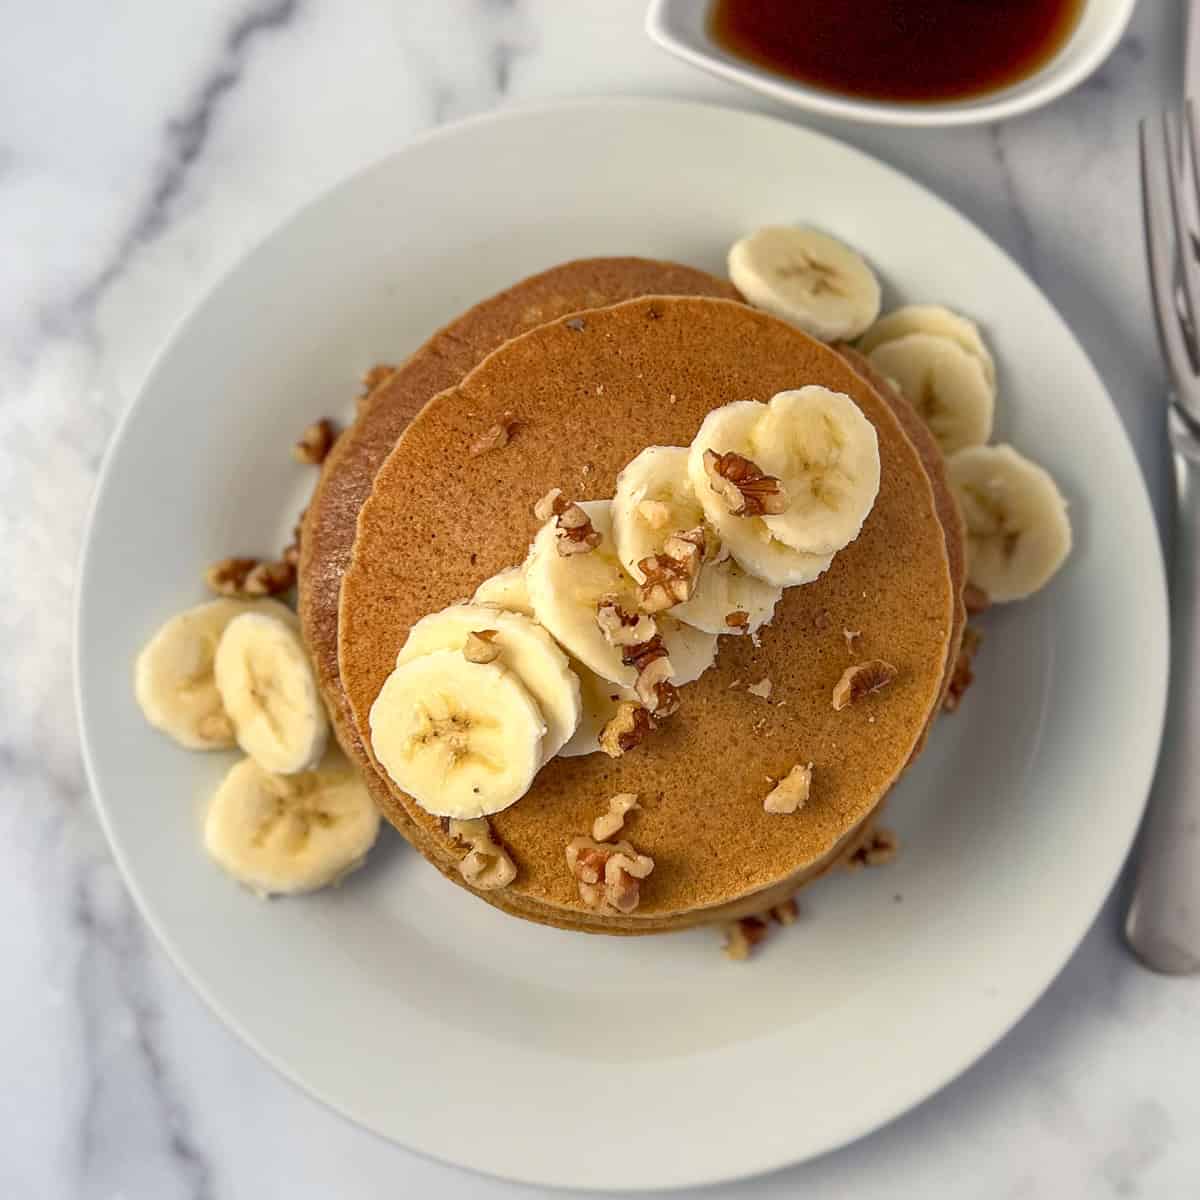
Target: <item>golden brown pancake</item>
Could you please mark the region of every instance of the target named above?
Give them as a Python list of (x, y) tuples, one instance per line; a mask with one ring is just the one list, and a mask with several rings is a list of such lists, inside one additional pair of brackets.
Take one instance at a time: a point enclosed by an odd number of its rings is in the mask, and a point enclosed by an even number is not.
[[(454, 384), (503, 342), (544, 322), (583, 309), (598, 307), (646, 294), (703, 295), (737, 299), (739, 294), (725, 281), (686, 266), (631, 257), (579, 260), (556, 266), (479, 303), (438, 332), (361, 402), (357, 421), (339, 438), (326, 460), (303, 523), (299, 572), (299, 612), (304, 634), (339, 742), (359, 765), (368, 770), (341, 687), (337, 658), (338, 602), (342, 577), (349, 561), (359, 510), (369, 493), (376, 472), (412, 418), (431, 397)], [(402, 820), (397, 827), (408, 833)]]
[[(915, 750), (941, 694), (956, 600), (931, 485), (917, 453), (884, 399), (835, 352), (779, 321), (730, 301), (652, 297), (541, 326), (501, 346), (458, 385), (434, 398), (414, 420), (381, 470), (360, 516), (352, 563), (342, 583), (340, 617), (340, 674), (361, 737), (369, 733), (367, 713), (414, 621), (472, 592), (482, 579), (521, 560), (536, 526), (531, 505), (552, 485), (580, 499), (610, 497), (619, 468), (648, 444), (687, 444), (709, 410), (735, 399), (767, 400), (777, 391), (816, 382), (851, 395), (877, 428), (883, 472), (879, 499), (860, 536), (817, 583), (788, 591), (758, 649), (747, 639), (724, 639), (717, 666), (682, 692), (682, 710), (641, 748), (615, 761), (600, 755), (551, 762), (524, 798), (491, 821), (519, 867), (514, 884), (486, 898), (512, 911), (579, 927), (630, 931), (731, 915), (728, 905), (749, 906), (829, 863), (874, 810)], [(581, 905), (563, 853), (619, 790), (639, 793), (643, 808), (628, 824), (629, 839), (657, 863), (637, 912), (626, 918), (598, 918)], [(887, 658), (900, 672), (887, 691), (838, 713), (831, 708), (832, 688), (854, 658)], [(445, 871), (462, 855), (434, 819), (391, 786), (384, 811), (416, 823), (422, 850)], [(809, 760), (815, 764), (812, 795), (801, 813), (779, 817), (762, 811), (768, 781)], [(511, 443), (499, 450), (472, 458), (469, 446), (508, 410), (521, 422)], [(771, 705), (730, 684), (765, 677), (774, 683)], [(842, 633), (861, 630), (853, 658)]]

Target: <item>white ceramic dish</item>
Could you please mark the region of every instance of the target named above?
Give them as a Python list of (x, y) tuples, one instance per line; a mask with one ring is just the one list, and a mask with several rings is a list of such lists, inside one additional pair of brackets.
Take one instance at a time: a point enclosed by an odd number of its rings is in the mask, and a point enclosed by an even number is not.
[(1029, 77), (1012, 86), (969, 99), (950, 102), (911, 104), (860, 99), (810, 86), (769, 71), (732, 54), (712, 40), (707, 28), (711, 0), (651, 0), (646, 21), (647, 34), (658, 44), (676, 56), (721, 77), (800, 108), (829, 115), (873, 123), (918, 126), (944, 126), (996, 121), (1042, 106), (1079, 84), (1103, 62), (1118, 42), (1131, 17), (1136, 0), (1087, 0), (1080, 22), (1065, 46), (1046, 64)]
[[(212, 1007), (287, 1076), (366, 1127), (430, 1155), (518, 1180), (600, 1188), (707, 1183), (789, 1164), (861, 1136), (930, 1095), (989, 1048), (1049, 984), (1094, 916), (1131, 842), (1152, 771), (1164, 702), (1167, 618), (1157, 540), (1136, 463), (1102, 384), (1062, 320), (1026, 276), (974, 226), (907, 178), (843, 145), (761, 116), (668, 101), (595, 101), (483, 118), (433, 134), (356, 176), (310, 206), (245, 258), (177, 331), (117, 433), (99, 486), (81, 572), (77, 649), (79, 707), (90, 780), (115, 854), (146, 919)], [(220, 555), (281, 547), (313, 477), (287, 453), (301, 426), (349, 401), (365, 367), (402, 357), (452, 314), (520, 277), (572, 256), (630, 253), (666, 257), (720, 271), (727, 244), (756, 224), (817, 221), (863, 249), (886, 280), (888, 299), (940, 299), (979, 318), (996, 350), (1001, 374), (999, 433), (1048, 463), (1071, 501), (1078, 546), (1062, 575), (1035, 600), (991, 614), (975, 687), (895, 793), (889, 810), (904, 847), (892, 867), (828, 880), (804, 895), (804, 920), (747, 967), (724, 962), (713, 930), (633, 941), (579, 936), (513, 921), (448, 885), (390, 835), (342, 888), (299, 900), (260, 903), (206, 861), (197, 838), (199, 811), (230, 757), (187, 754), (146, 727), (129, 683), (134, 653), (162, 619), (202, 597), (199, 568)]]

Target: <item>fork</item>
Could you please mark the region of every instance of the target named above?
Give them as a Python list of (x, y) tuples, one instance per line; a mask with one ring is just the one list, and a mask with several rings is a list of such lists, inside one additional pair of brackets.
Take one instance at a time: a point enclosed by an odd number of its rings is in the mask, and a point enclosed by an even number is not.
[(1186, 147), (1176, 119), (1168, 112), (1160, 123), (1140, 123), (1140, 156), (1144, 222), (1150, 285), (1161, 347), (1174, 388), (1165, 412), (1175, 468), (1174, 540), (1171, 585), (1171, 683), (1164, 736), (1139, 859), (1133, 900), (1126, 921), (1126, 939), (1139, 958), (1153, 970), (1178, 975), (1200, 972), (1200, 268), (1186, 210), (1188, 193), (1200, 211), (1200, 146), (1196, 114), (1190, 99), (1185, 106)]

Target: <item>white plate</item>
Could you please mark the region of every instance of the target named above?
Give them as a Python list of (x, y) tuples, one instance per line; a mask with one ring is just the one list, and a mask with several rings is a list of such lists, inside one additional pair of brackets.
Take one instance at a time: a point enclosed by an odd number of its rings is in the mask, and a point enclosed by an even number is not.
[[(1050, 303), (997, 247), (949, 207), (894, 171), (842, 145), (783, 123), (739, 112), (669, 102), (631, 100), (572, 104), (479, 119), (430, 136), (356, 176), (297, 215), (230, 274), (177, 332), (121, 426), (102, 474), (83, 562), (77, 640), (79, 704), (90, 780), (117, 859), (149, 923), (213, 1008), (289, 1078), (371, 1129), (430, 1155), (518, 1180), (598, 1188), (659, 1187), (716, 1181), (793, 1163), (865, 1134), (940, 1088), (993, 1044), (1052, 980), (1091, 921), (1130, 845), (1152, 772), (1166, 691), (1166, 610), (1158, 544), (1137, 466), (1102, 383)], [(162, 619), (201, 598), (200, 567), (219, 556), (281, 547), (313, 476), (289, 460), (290, 443), (310, 418), (349, 408), (360, 372), (377, 360), (399, 360), (453, 314), (520, 277), (574, 256), (630, 253), (670, 258), (720, 272), (728, 244), (757, 224), (817, 221), (866, 251), (886, 282), (889, 300), (942, 300), (981, 320), (1001, 367), (998, 433), (1047, 463), (1071, 500), (1077, 547), (1066, 569), (1036, 600), (991, 614), (975, 687), (895, 793), (889, 810), (904, 847), (894, 866), (828, 880), (804, 895), (804, 920), (747, 966), (723, 961), (715, 931), (627, 941), (565, 934), (506, 918), (446, 883), (390, 835), (345, 887), (308, 898), (263, 904), (234, 885), (204, 858), (197, 835), (200, 808), (230, 759), (179, 751), (140, 719), (129, 684), (134, 653)]]

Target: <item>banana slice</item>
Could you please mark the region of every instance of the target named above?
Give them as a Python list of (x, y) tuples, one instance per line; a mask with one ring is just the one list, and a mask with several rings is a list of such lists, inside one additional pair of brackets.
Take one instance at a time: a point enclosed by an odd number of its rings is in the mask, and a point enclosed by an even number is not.
[[(808, 584), (829, 568), (833, 552), (798, 549), (777, 537), (770, 524), (774, 516), (734, 515), (726, 499), (714, 489), (705, 464), (705, 451), (741, 454), (761, 467), (755, 456), (766, 453), (791, 479), (779, 476), (789, 509), (794, 502), (812, 518), (809, 544), (826, 545), (856, 531), (874, 501), (878, 486), (878, 466), (856, 480), (847, 472), (843, 480), (835, 471), (821, 470), (804, 459), (805, 425), (790, 431), (786, 414), (792, 402), (784, 400), (765, 432), (782, 443), (771, 446), (759, 432), (770, 407), (754, 401), (738, 401), (709, 412), (689, 450), (688, 475), (708, 521), (743, 570), (778, 588)], [(864, 447), (875, 437), (873, 427), (869, 436), (852, 425), (845, 436), (854, 440), (852, 461), (871, 463)], [(845, 506), (843, 511), (814, 504), (814, 491), (828, 476), (830, 501)], [(782, 525), (794, 539), (803, 523), (797, 520)], [(837, 395), (816, 387), (810, 390), (829, 397)], [(841, 410), (831, 408), (831, 425)], [(793, 436), (797, 439), (797, 451), (791, 450)], [(780, 393), (787, 398), (796, 393)]]
[(542, 760), (547, 761), (556, 754), (575, 732), (581, 716), (580, 680), (571, 669), (567, 657), (544, 628), (528, 616), (478, 604), (454, 605), (425, 617), (415, 624), (397, 658), (398, 666), (429, 653), (440, 650), (463, 651), (472, 632), (493, 629), (497, 632), (492, 644), (500, 651), (496, 662), (516, 675), (535, 701), (547, 725)]
[[(683, 447), (654, 446), (641, 451), (618, 475), (611, 511), (614, 538), (621, 563), (637, 583), (645, 580), (639, 562), (660, 552), (671, 534), (706, 524), (703, 510), (688, 476), (688, 450)], [(670, 617), (710, 634), (750, 633), (770, 620), (782, 591), (743, 571), (731, 558), (718, 552), (703, 564), (692, 597), (670, 608)], [(720, 542), (717, 534), (709, 529), (711, 542)], [(736, 614), (745, 614), (744, 623)], [(736, 617), (734, 625), (726, 619)]]
[(519, 566), (507, 568), (486, 580), (477, 588), (473, 598), (475, 603), (494, 605), (505, 610), (529, 616), (533, 616), (524, 574), (524, 564)]
[(239, 746), (266, 770), (286, 774), (307, 770), (320, 760), (327, 742), (328, 722), (310, 663), (298, 633), (290, 623), (261, 612), (249, 612), (233, 618), (221, 638), (214, 661), (214, 677), (224, 708), (232, 722)]
[(993, 394), (996, 389), (996, 370), (994, 360), (976, 324), (971, 320), (940, 305), (917, 304), (900, 307), (880, 318), (860, 339), (858, 349), (868, 355), (880, 345), (914, 333), (923, 333), (947, 338), (979, 360)]
[(283, 605), (268, 599), (249, 601), (221, 599), (193, 607), (167, 621), (146, 644), (136, 660), (134, 678), (136, 700), (148, 722), (186, 748), (196, 750), (226, 749), (236, 745), (233, 725), (225, 711), (213, 674), (215, 654), (222, 635), (231, 621), (248, 612), (267, 613), (297, 628), (296, 616)]
[(812, 228), (788, 227), (764, 227), (735, 243), (728, 253), (728, 268), (731, 280), (748, 302), (796, 325), (818, 339), (830, 341), (856, 339), (878, 318), (881, 299), (880, 284), (862, 256), (837, 239)]
[(1049, 473), (1008, 445), (969, 447), (950, 457), (947, 463), (949, 480), (963, 512), (968, 534), (968, 580), (986, 592), (991, 600), (1001, 602), (1022, 599), (1043, 587), (1062, 565), (1071, 549), (1072, 537), (1066, 503)]
[(856, 539), (876, 500), (881, 476), (877, 436), (873, 426), (849, 396), (815, 385), (775, 394), (752, 434), (752, 459), (767, 473), (780, 479), (789, 503), (783, 512), (762, 517), (773, 537), (797, 550), (820, 555), (833, 554)]
[(616, 714), (618, 703), (622, 700), (637, 700), (636, 693), (631, 689), (621, 687), (604, 678), (572, 659), (572, 667), (580, 678), (582, 709), (581, 719), (573, 736), (559, 751), (559, 757), (577, 757), (601, 751), (599, 737), (604, 728)]
[(206, 850), (225, 871), (260, 895), (304, 893), (335, 883), (362, 864), (379, 831), (380, 817), (359, 774), (336, 750), (331, 750), (316, 769), (289, 775), (273, 774), (248, 757), (231, 769), (211, 800), (203, 827)]
[[(618, 556), (612, 530), (612, 501), (602, 500), (580, 502), (602, 541), (590, 552), (563, 556), (557, 552), (553, 521), (548, 521), (536, 535), (526, 571), (526, 581), (536, 618), (570, 655), (603, 678), (630, 689), (636, 681), (636, 671), (622, 662), (621, 650), (610, 643), (597, 624), (597, 607), (603, 597), (613, 596), (631, 613), (637, 610), (636, 584), (623, 568)], [(716, 657), (716, 638), (689, 627), (663, 613), (654, 617), (672, 665), (671, 682), (680, 685), (698, 678)]]
[(471, 663), (459, 650), (438, 650), (395, 667), (371, 707), (369, 719), (373, 752), (394, 783), (430, 814), (469, 820), (503, 810), (524, 796), (543, 760), (542, 750), (546, 727), (540, 710), (516, 674), (498, 663)]
[(949, 455), (964, 447), (985, 444), (991, 435), (994, 412), (994, 392), (981, 361), (956, 342), (942, 336), (925, 333), (913, 333), (882, 343), (868, 356), (873, 365), (892, 380), (928, 425), (944, 454)]

